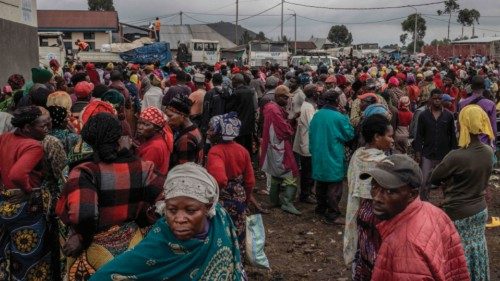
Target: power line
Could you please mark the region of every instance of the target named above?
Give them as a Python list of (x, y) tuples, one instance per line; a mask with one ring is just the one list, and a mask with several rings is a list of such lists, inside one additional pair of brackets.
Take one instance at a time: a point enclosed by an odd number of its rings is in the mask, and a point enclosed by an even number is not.
[(349, 23), (345, 22), (335, 22), (320, 20), (307, 17), (303, 16), (297, 15), (298, 18), (302, 18), (313, 21), (322, 23), (335, 24), (343, 24), (347, 25), (362, 24), (366, 24), (379, 23), (392, 21), (397, 20), (405, 19), (407, 17), (401, 17), (389, 19), (375, 21), (361, 22), (353, 22)]
[(433, 5), (444, 3), (445, 1), (434, 2), (428, 3), (419, 4), (411, 5), (391, 6), (381, 7), (352, 7), (348, 8), (344, 7), (331, 7), (319, 6), (303, 4), (286, 1), (285, 2), (285, 3), (292, 5), (310, 8), (324, 9), (337, 10), (373, 10), (390, 9), (409, 8), (413, 7), (417, 7)]
[(259, 16), (264, 13), (277, 7), (282, 4), (280, 3), (277, 4), (263, 11), (258, 13), (244, 18), (239, 20), (239, 21), (243, 21), (254, 17)]
[[(192, 12), (183, 12), (186, 13), (197, 15), (217, 16), (229, 16), (233, 17), (236, 15), (234, 14), (214, 13), (210, 13)], [(280, 14), (262, 14), (257, 16), (259, 16), (265, 17), (263, 16), (275, 17), (279, 17), (282, 15)], [(242, 16), (256, 16), (254, 15), (239, 15)], [(287, 15), (294, 15), (292, 14), (284, 14)]]
[[(494, 32), (500, 33), (500, 31), (496, 30), (487, 29), (474, 26), (476, 27), (473, 27), (477, 30), (480, 30)], [(439, 19), (427, 16), (422, 16), (425, 18), (431, 19), (437, 21), (449, 23), (448, 22), (447, 20)], [(462, 26), (461, 24), (457, 23), (456, 23), (452, 21), (451, 24)]]
[(195, 18), (190, 16), (184, 12), (183, 11), (183, 15), (187, 16), (186, 17), (191, 19), (197, 22), (205, 24), (211, 24), (208, 22), (199, 20)]
[[(267, 34), (271, 33), (280, 27), (281, 27), (281, 23), (269, 31), (267, 31)], [(282, 23), (284, 24), (293, 18), (293, 15), (291, 16)]]
[[(157, 18), (155, 17), (147, 17), (149, 18), (145, 18), (136, 20), (127, 21), (126, 23), (132, 24), (133, 23), (145, 22), (149, 21), (154, 20)], [(178, 15), (178, 13), (172, 13), (174, 14), (169, 14), (161, 16), (158, 16), (159, 19), (165, 19), (174, 16)]]

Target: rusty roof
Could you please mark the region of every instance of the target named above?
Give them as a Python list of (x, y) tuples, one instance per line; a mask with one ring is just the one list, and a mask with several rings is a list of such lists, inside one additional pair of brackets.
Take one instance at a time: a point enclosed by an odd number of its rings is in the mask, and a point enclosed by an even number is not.
[[(312, 50), (316, 49), (316, 46), (314, 42), (310, 41), (296, 41), (297, 49), (306, 50)], [(287, 44), (289, 44), (289, 47), (293, 49), (295, 45), (295, 41), (291, 41)]]
[(116, 31), (118, 30), (118, 15), (116, 11), (99, 11), (77, 10), (37, 10), (38, 22), (38, 30), (41, 31), (105, 31), (109, 30)]

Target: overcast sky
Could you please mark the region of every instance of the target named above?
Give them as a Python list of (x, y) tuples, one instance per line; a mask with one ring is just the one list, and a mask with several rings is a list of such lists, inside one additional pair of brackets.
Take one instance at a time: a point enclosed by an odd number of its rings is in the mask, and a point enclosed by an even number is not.
[[(381, 23), (355, 24), (405, 17), (415, 12), (412, 8), (396, 9), (352, 11), (342, 11), (301, 7), (285, 3), (285, 18), (284, 34), (293, 40), (294, 28), (294, 20), (289, 14), (294, 13), (287, 9), (295, 10), (297, 14), (297, 40), (307, 40), (312, 35), (316, 37), (326, 37), (330, 28), (334, 24), (315, 22), (301, 17), (307, 17), (322, 21), (345, 24), (351, 32), (355, 43), (375, 42), (383, 45), (393, 43), (399, 43), (399, 36), (402, 32), (401, 27), (401, 19)], [(148, 22), (138, 20), (177, 13), (182, 10), (186, 14), (183, 18), (183, 24), (191, 24), (203, 22), (235, 21), (236, 0), (118, 0), (113, 2), (119, 15), (120, 21), (143, 24)], [(500, 36), (500, 0), (458, 0), (461, 8), (475, 8), (481, 13), (480, 24), (476, 26), (476, 35), (480, 37), (487, 36)], [(438, 0), (365, 0), (361, 1), (329, 0), (289, 0), (290, 2), (321, 6), (340, 7), (373, 7), (417, 4), (434, 2)], [(241, 21), (240, 25), (255, 32), (263, 31), (268, 38), (277, 39), (280, 34), (280, 21), (281, 5), (260, 16)], [(441, 39), (446, 37), (448, 16), (437, 16), (436, 11), (443, 8), (443, 4), (423, 7), (417, 7), (419, 13), (424, 15), (427, 25), (427, 31), (424, 41), (429, 42), (435, 38)], [(240, 18), (258, 13), (279, 3), (279, 0), (240, 0), (239, 8)], [(37, 0), (38, 9), (87, 9), (87, 0)], [(456, 21), (456, 16), (452, 16), (450, 39), (458, 37), (461, 33), (461, 27)], [(179, 24), (179, 15), (162, 18), (163, 24)], [(467, 27), (464, 33), (470, 37), (472, 28)], [(229, 15), (207, 15), (212, 13), (225, 14)], [(442, 21), (431, 19), (429, 17), (442, 20)], [(191, 12), (204, 14), (189, 14)]]

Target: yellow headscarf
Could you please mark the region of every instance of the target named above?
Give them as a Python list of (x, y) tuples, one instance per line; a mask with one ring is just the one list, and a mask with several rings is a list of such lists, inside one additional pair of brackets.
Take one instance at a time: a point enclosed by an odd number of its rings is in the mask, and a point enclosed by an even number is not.
[(57, 91), (55, 92), (50, 94), (47, 99), (47, 107), (54, 106), (59, 106), (65, 108), (68, 112), (69, 113), (71, 112), (72, 102), (70, 95), (66, 92), (62, 91)]
[(484, 110), (480, 106), (476, 105), (468, 105), (461, 110), (459, 115), (460, 133), (459, 142), (459, 146), (463, 148), (467, 148), (471, 141), (470, 134), (476, 134), (474, 135), (484, 134), (488, 136), (490, 140), (494, 140), (494, 134), (490, 122), (489, 118)]

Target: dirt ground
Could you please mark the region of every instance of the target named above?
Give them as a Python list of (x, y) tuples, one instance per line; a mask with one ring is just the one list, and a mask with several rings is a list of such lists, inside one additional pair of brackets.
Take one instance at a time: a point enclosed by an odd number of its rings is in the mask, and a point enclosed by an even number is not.
[[(266, 244), (265, 251), (271, 266), (270, 270), (251, 267), (247, 268), (248, 274), (250, 280), (290, 281), (295, 280), (322, 280), (343, 281), (350, 280), (350, 269), (343, 264), (342, 252), (343, 226), (329, 225), (324, 224), (319, 216), (314, 214), (314, 206), (309, 204), (296, 203), (297, 208), (303, 212), (302, 216), (295, 216), (284, 212), (279, 209), (272, 209), (271, 213), (263, 216), (266, 232)], [(491, 281), (500, 280), (500, 227), (485, 230), (488, 242)], [(492, 175), (492, 182), (493, 188), (492, 194), (493, 198), (489, 206), (489, 215), (500, 216), (500, 175)], [(431, 201), (436, 204), (442, 196), (440, 191), (434, 191), (431, 195)], [(256, 195), (257, 199), (265, 204), (269, 202), (267, 196)], [(346, 201), (346, 188), (345, 186), (341, 206), (345, 211)], [(257, 187), (265, 186), (265, 181), (258, 181)]]

